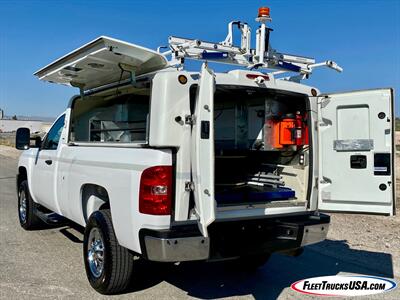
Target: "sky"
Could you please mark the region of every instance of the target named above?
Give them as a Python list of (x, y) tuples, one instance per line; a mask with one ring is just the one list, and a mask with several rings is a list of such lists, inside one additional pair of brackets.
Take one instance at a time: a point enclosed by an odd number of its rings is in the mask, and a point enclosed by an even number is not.
[[(272, 26), (271, 43), (277, 51), (313, 57), (318, 61), (333, 60), (345, 69), (342, 74), (329, 69), (317, 69), (309, 80), (302, 82), (317, 87), (323, 92), (335, 92), (387, 87), (392, 87), (400, 94), (400, 0), (295, 1), (283, 0), (254, 1), (248, 0), (211, 1), (207, 0), (185, 1), (101, 1), (16, 1), (0, 0), (0, 107), (9, 115), (56, 117), (65, 109), (71, 96), (80, 92), (75, 88), (41, 82), (32, 75), (35, 71), (76, 48), (101, 35), (105, 35), (154, 49), (161, 45), (166, 45), (168, 36), (172, 35), (218, 42), (224, 40), (227, 32), (227, 23), (232, 20), (241, 20), (249, 23), (253, 30), (253, 48), (255, 44), (255, 30), (259, 24), (255, 22), (258, 7), (267, 6), (271, 8)], [(226, 66), (210, 65), (216, 72), (226, 70)], [(189, 70), (199, 70), (199, 64), (193, 63), (187, 65)], [(400, 117), (400, 100), (396, 100), (396, 115)]]

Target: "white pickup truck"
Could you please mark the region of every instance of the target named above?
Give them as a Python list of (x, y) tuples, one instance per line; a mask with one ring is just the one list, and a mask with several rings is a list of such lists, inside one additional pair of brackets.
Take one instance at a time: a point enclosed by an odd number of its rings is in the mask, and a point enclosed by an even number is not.
[[(229, 42), (229, 34), (226, 40), (209, 48), (206, 42), (170, 37), (171, 51), (164, 54), (111, 38), (101, 37), (66, 55), (35, 73), (41, 80), (78, 87), (81, 93), (72, 98), (65, 112), (59, 116), (43, 140), (38, 140), (30, 147), (29, 128), (19, 128), (16, 139), (16, 148), (24, 150), (19, 160), (17, 179), (19, 220), (22, 227), (28, 230), (39, 228), (43, 222), (55, 223), (62, 217), (85, 227), (83, 257), (89, 282), (98, 292), (106, 294), (117, 293), (126, 288), (132, 274), (134, 255), (151, 261), (170, 262), (235, 259), (250, 268), (264, 265), (272, 252), (299, 254), (303, 246), (325, 240), (331, 218), (320, 212), (333, 211), (393, 215), (395, 194), (393, 138), (393, 90), (382, 89), (331, 94), (322, 94), (315, 88), (299, 83), (295, 77), (276, 78), (282, 72), (298, 67), (299, 77), (309, 74), (301, 63), (274, 60), (266, 54), (261, 60), (258, 43), (256, 50), (249, 50), (244, 43), (240, 51)], [(189, 72), (182, 69), (183, 58), (197, 51), (198, 58), (210, 61), (226, 60), (243, 66), (245, 58), (254, 69), (239, 69), (223, 73), (214, 73), (205, 62), (200, 72)], [(257, 68), (277, 68), (278, 72), (262, 73)], [(248, 38), (245, 25), (238, 23), (244, 37)], [(273, 53), (268, 44), (262, 53)], [(173, 55), (172, 62), (166, 60), (166, 55)], [(266, 38), (261, 31), (257, 38)], [(279, 56), (288, 59), (294, 56)]]

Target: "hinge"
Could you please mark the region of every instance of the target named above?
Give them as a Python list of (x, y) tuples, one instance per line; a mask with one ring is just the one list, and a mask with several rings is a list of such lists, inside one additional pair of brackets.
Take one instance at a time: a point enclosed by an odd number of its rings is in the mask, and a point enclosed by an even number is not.
[(324, 176), (322, 176), (322, 178), (319, 182), (319, 183), (324, 184), (331, 184), (332, 182), (332, 180), (331, 179)]
[(195, 210), (194, 208), (190, 210), (190, 213), (189, 216), (191, 220), (193, 216), (194, 220), (195, 219), (199, 220), (200, 218), (196, 210), (196, 208)]
[(318, 177), (315, 177), (315, 182), (314, 186), (317, 190), (318, 188), (319, 182)]
[(196, 124), (195, 123), (195, 115), (185, 115), (185, 124), (192, 125)]
[(325, 97), (321, 98), (320, 102), (319, 102), (321, 106), (321, 108), (325, 108), (330, 102), (331, 100), (329, 99), (332, 99), (328, 96), (323, 96)]
[(194, 187), (194, 182), (188, 181), (186, 182), (185, 183), (185, 191), (188, 192), (194, 191), (195, 185)]

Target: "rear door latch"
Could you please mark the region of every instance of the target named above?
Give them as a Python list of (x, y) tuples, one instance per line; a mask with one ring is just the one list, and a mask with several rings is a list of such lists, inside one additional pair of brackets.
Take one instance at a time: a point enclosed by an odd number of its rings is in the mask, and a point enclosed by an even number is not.
[(186, 182), (185, 183), (185, 191), (189, 192), (194, 191), (194, 182), (188, 181)]
[(185, 115), (185, 124), (192, 125), (196, 124), (195, 123), (195, 116), (193, 115)]

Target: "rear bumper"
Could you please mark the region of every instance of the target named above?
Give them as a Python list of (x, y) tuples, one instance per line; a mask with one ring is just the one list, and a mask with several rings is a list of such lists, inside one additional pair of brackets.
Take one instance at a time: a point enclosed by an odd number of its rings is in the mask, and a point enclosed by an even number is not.
[(141, 229), (139, 233), (142, 255), (146, 258), (153, 261), (173, 262), (182, 261), (205, 260), (221, 259), (261, 253), (270, 253), (295, 249), (322, 241), (326, 238), (330, 221), (330, 216), (322, 214), (315, 216), (309, 214), (305, 215), (276, 218), (269, 218), (234, 221), (215, 222), (208, 227), (209, 237), (205, 238), (200, 233), (196, 224), (190, 224), (175, 226), (168, 230), (159, 230)]

